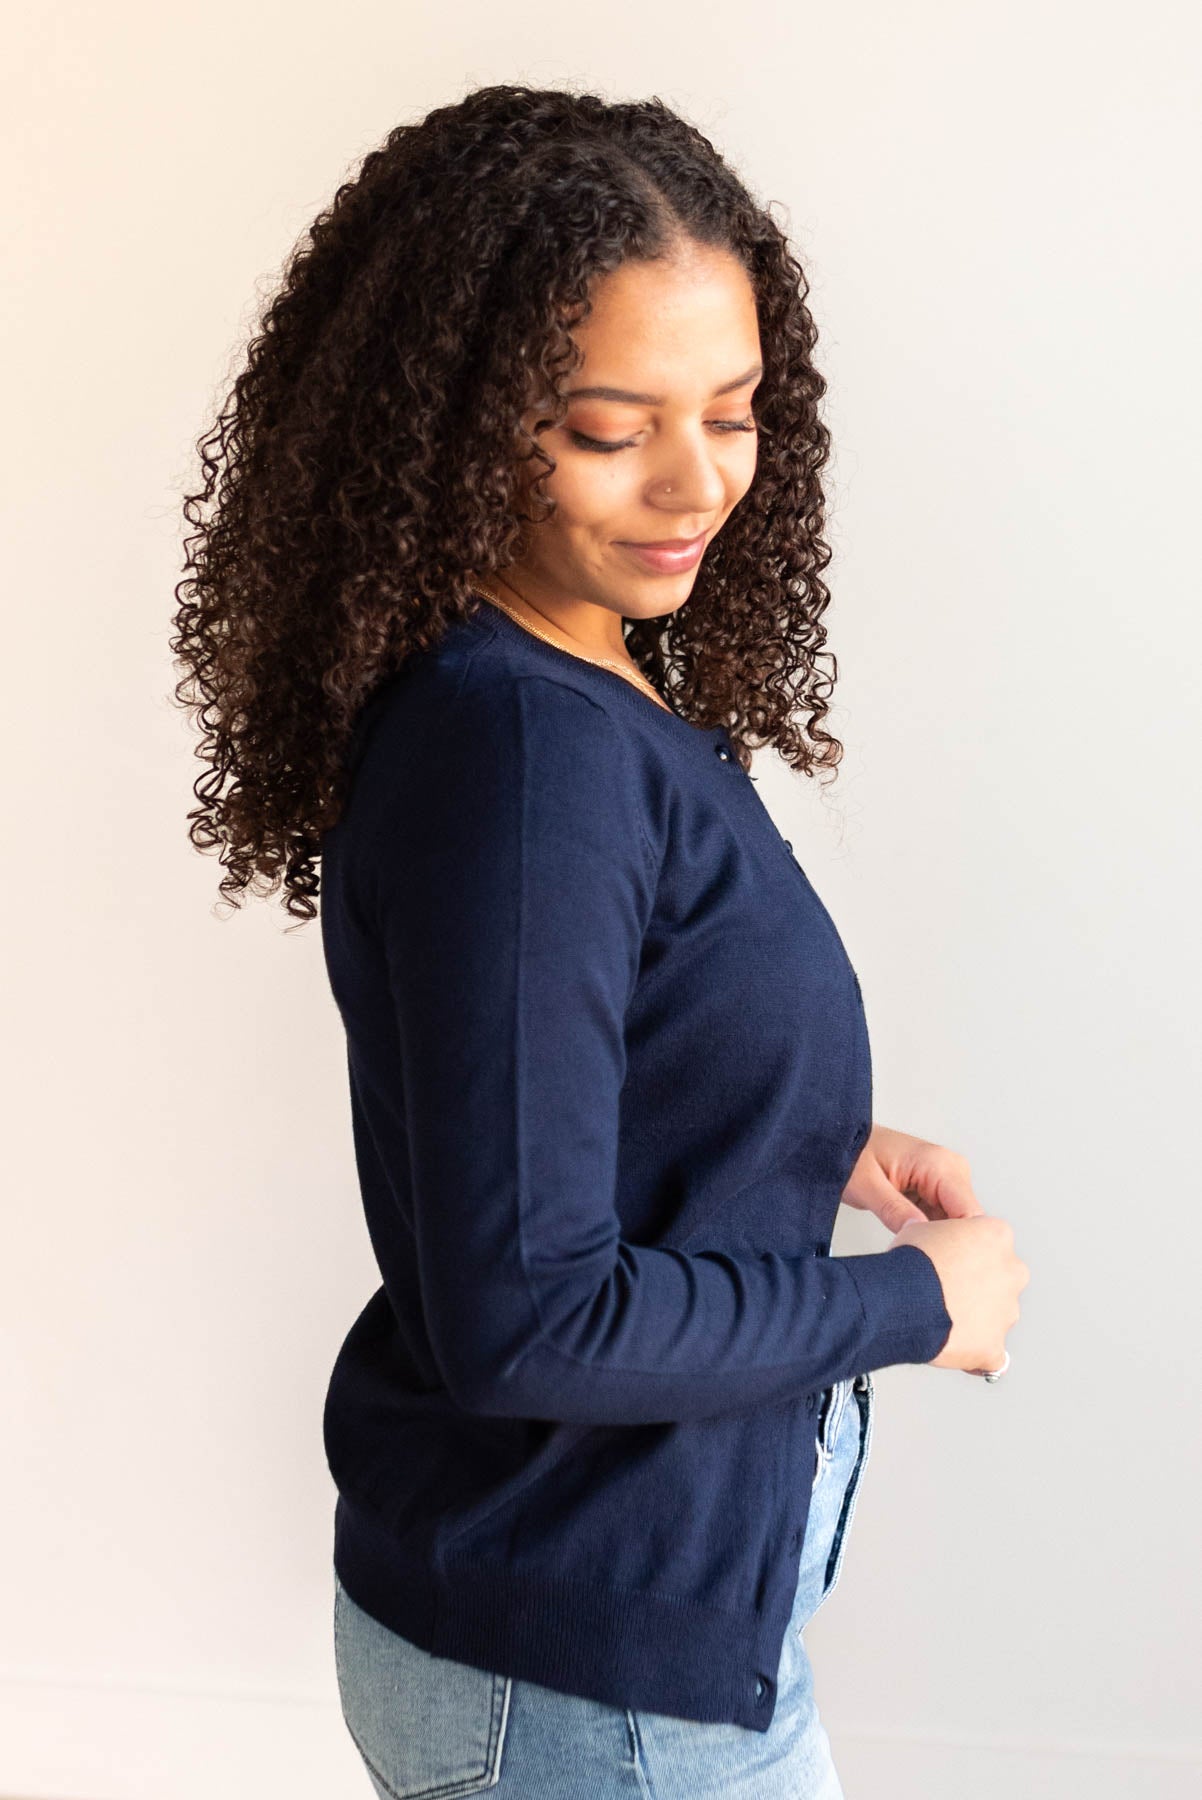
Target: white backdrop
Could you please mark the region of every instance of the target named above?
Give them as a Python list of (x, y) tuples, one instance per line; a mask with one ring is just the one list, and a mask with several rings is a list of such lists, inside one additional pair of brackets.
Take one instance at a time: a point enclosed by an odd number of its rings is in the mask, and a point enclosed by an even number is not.
[[(317, 923), (289, 934), (278, 900), (219, 916), (216, 864), (184, 837), (196, 763), (167, 648), (193, 448), (294, 238), (388, 129), (489, 80), (591, 86), (618, 99), (658, 93), (701, 125), (784, 220), (810, 276), (838, 457), (829, 475), (841, 778), (825, 793), (761, 756), (760, 789), (834, 915), (861, 975), (873, 1035), (877, 1120), (950, 1143), (970, 1157), (982, 1204), (1011, 1220), (1031, 1275), (1004, 1382), (915, 1367), (881, 1371), (876, 1435), (838, 1596), (806, 1634), (849, 1800), (1182, 1797), (1200, 1789), (1198, 1265), (1198, 564), (1200, 255), (1196, 216), (1202, 16), (1191, 4), (755, 4), (707, 15), (680, 4), (553, 10), (531, 4), (159, 6), (58, 1), (9, 26), (5, 307), (6, 695), (9, 1231), (3, 1263), (3, 1642), (0, 1648), (0, 1795), (35, 1800), (354, 1800), (369, 1788), (338, 1711), (332, 1644), (332, 1491), (319, 1434), (324, 1385), (344, 1331), (377, 1282), (355, 1187), (340, 1025), (326, 986)], [(842, 1217), (834, 1253), (886, 1247), (880, 1225)]]

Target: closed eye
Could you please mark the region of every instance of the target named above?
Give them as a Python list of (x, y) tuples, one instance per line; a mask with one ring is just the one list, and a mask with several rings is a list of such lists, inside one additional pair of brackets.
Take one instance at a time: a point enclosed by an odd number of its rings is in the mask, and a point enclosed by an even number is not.
[[(634, 446), (634, 440), (626, 440), (614, 442), (592, 438), (578, 431), (569, 428), (567, 434), (570, 440), (580, 448), (603, 454), (611, 453)], [(744, 421), (710, 421), (711, 429), (720, 432), (745, 432), (757, 430), (756, 420), (752, 417)]]

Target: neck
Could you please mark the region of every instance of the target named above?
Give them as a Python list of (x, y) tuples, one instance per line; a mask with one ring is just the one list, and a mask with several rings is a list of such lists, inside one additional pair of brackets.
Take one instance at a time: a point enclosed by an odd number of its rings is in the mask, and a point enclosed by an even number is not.
[(599, 656), (631, 663), (623, 633), (623, 618), (608, 608), (577, 600), (531, 600), (516, 588), (506, 575), (493, 575), (493, 590), (520, 616), (562, 638), (569, 647), (591, 656)]

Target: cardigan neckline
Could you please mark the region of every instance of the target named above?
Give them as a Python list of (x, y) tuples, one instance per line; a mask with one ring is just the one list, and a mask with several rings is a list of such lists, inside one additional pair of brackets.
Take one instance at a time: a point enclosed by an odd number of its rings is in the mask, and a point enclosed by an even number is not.
[(670, 705), (667, 711), (638, 690), (620, 674), (537, 636), (501, 609), (481, 599), (478, 611), (466, 616), (469, 623), (483, 623), (486, 628), (528, 646), (536, 656), (561, 664), (566, 660), (576, 668), (605, 681), (608, 691), (616, 692), (625, 703), (654, 718), (660, 728), (677, 734), (686, 733), (695, 739), (711, 742), (729, 737), (725, 726), (706, 727), (695, 724)]

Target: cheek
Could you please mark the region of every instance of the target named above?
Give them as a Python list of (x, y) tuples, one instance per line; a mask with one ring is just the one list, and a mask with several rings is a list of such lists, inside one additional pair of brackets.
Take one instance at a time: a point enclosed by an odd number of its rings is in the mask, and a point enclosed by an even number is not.
[(619, 521), (638, 497), (639, 491), (628, 466), (624, 469), (619, 466), (626, 459), (601, 457), (591, 460), (573, 457), (570, 462), (563, 460), (544, 488), (558, 503), (557, 523), (562, 529), (585, 531), (604, 528)]
[(753, 434), (747, 439), (739, 444), (739, 453), (730, 465), (730, 479), (740, 498), (750, 487), (754, 479), (759, 459), (760, 449), (760, 438)]

